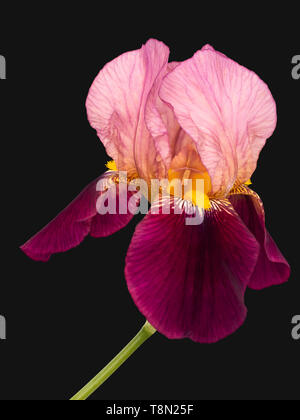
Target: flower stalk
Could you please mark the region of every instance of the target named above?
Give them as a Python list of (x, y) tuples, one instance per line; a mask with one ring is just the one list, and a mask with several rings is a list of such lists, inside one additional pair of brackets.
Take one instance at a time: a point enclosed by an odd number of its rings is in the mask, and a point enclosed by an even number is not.
[(137, 349), (153, 335), (156, 331), (151, 325), (148, 321), (147, 321), (139, 332), (128, 344), (108, 365), (85, 386), (74, 396), (70, 400), (87, 400), (111, 375), (126, 362), (131, 355), (136, 352)]

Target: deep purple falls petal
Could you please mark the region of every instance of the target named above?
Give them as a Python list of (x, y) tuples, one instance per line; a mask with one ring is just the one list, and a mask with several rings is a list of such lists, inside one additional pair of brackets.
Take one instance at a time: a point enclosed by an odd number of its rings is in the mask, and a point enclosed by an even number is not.
[(232, 194), (229, 198), (234, 208), (250, 231), (251, 231), (260, 245), (260, 250), (257, 263), (250, 280), (249, 287), (253, 289), (260, 290), (275, 285), (281, 284), (287, 281), (290, 275), (290, 266), (278, 248), (276, 244), (268, 232), (265, 225), (265, 214), (263, 204), (259, 196), (251, 189), (245, 187), (239, 192), (245, 192), (242, 194)]
[[(105, 182), (109, 177), (106, 173), (89, 184), (69, 206), (65, 209), (53, 220), (37, 234), (24, 244), (21, 248), (25, 254), (34, 260), (41, 261), (48, 261), (52, 254), (66, 251), (80, 244), (88, 234), (94, 237), (102, 237), (109, 236), (127, 225), (133, 217), (133, 213), (121, 214), (99, 214), (97, 210), (97, 201), (102, 193), (97, 190), (97, 184), (101, 181)], [(117, 193), (116, 202), (116, 209), (119, 209), (119, 197)], [(118, 186), (112, 183), (112, 187), (116, 188), (118, 194)]]
[(186, 214), (155, 214), (151, 211), (138, 226), (131, 242), (126, 259), (125, 274), (129, 290), (137, 306), (147, 319), (157, 330), (171, 339), (188, 337), (197, 342), (209, 343), (218, 341), (229, 335), (241, 326), (245, 319), (247, 311), (244, 302), (244, 293), (256, 263), (259, 249), (257, 242), (240, 219), (228, 201), (213, 202), (213, 209), (205, 212), (203, 223), (199, 225), (189, 226), (185, 224)]

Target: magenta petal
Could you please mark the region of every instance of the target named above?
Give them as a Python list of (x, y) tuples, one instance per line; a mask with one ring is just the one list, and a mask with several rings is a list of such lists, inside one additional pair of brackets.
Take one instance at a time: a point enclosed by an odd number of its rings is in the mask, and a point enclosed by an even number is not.
[[(123, 215), (119, 214), (108, 214), (102, 215), (98, 214), (96, 206), (97, 201), (101, 194), (97, 189), (98, 182), (109, 178), (108, 173), (97, 179), (87, 186), (74, 201), (53, 220), (37, 234), (24, 244), (21, 248), (25, 254), (34, 260), (41, 261), (48, 261), (52, 254), (66, 251), (80, 244), (88, 234), (94, 237), (104, 237), (114, 233), (127, 225), (133, 216), (131, 213)], [(116, 204), (118, 210), (119, 198), (117, 197)]]
[(247, 311), (244, 302), (244, 293), (256, 263), (258, 254), (258, 243), (239, 218), (228, 201), (214, 202), (214, 210), (206, 212), (203, 223), (199, 225), (189, 226), (185, 224), (186, 214), (148, 214), (138, 226), (134, 235), (127, 254), (125, 273), (129, 290), (138, 308), (156, 329), (171, 339), (188, 337), (197, 342), (209, 343), (217, 341), (229, 335), (241, 326), (245, 319)]
[(248, 188), (244, 188), (246, 193), (247, 194), (234, 194), (230, 196), (230, 200), (233, 206), (250, 231), (253, 233), (260, 245), (260, 252), (256, 266), (249, 283), (249, 287), (253, 289), (260, 290), (275, 285), (281, 284), (287, 281), (290, 275), (290, 267), (288, 263), (281, 253), (276, 244), (266, 229), (265, 222), (265, 216), (263, 204), (260, 198), (255, 192)]

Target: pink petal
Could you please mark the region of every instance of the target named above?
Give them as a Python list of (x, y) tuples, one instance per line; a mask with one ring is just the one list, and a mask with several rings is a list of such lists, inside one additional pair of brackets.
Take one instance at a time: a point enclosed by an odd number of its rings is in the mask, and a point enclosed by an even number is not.
[(206, 211), (203, 224), (191, 226), (185, 224), (186, 214), (157, 214), (149, 213), (138, 226), (134, 235), (127, 254), (125, 273), (129, 290), (138, 308), (157, 330), (171, 339), (186, 337), (198, 342), (208, 343), (215, 342), (229, 335), (241, 326), (245, 319), (247, 310), (244, 304), (244, 293), (257, 261), (258, 245), (255, 239), (238, 217), (228, 201), (213, 202), (214, 211)]
[(275, 285), (281, 284), (287, 281), (290, 275), (290, 267), (288, 263), (281, 253), (276, 244), (266, 229), (265, 222), (265, 216), (263, 204), (261, 200), (257, 194), (249, 188), (243, 187), (244, 194), (234, 194), (230, 196), (230, 200), (233, 206), (250, 231), (252, 232), (261, 246), (257, 264), (251, 278), (249, 285), (250, 288), (258, 290)]
[(170, 104), (173, 108), (180, 125), (192, 138), (196, 143), (202, 161), (209, 173), (212, 181), (213, 193), (228, 193), (237, 179), (243, 183), (250, 178), (256, 167), (259, 154), (265, 143), (266, 139), (272, 135), (276, 125), (276, 104), (267, 86), (256, 74), (241, 66), (209, 46), (205, 46), (203, 50), (196, 53), (194, 57), (180, 64), (164, 78), (160, 92), (161, 99)]
[[(158, 94), (161, 86), (162, 77), (157, 79), (157, 80), (152, 89), (148, 98), (146, 106), (145, 119), (147, 127), (153, 138), (156, 148), (158, 151), (167, 168), (169, 168), (172, 159), (174, 155), (174, 145), (179, 134), (182, 130), (178, 123), (172, 108), (167, 104), (161, 100)], [(177, 67), (179, 63), (173, 62), (168, 64), (167, 72), (171, 72)]]
[[(34, 260), (41, 261), (48, 261), (52, 254), (66, 251), (79, 245), (88, 234), (94, 237), (104, 237), (114, 233), (127, 225), (133, 216), (130, 212), (125, 215), (118, 214), (112, 215), (109, 214), (103, 215), (98, 214), (96, 206), (97, 201), (101, 194), (97, 189), (97, 185), (99, 181), (109, 179), (112, 173), (108, 173), (97, 179), (87, 186), (73, 202), (45, 227), (21, 247), (24, 253)], [(117, 196), (116, 204), (116, 208), (119, 209), (119, 199)], [(132, 195), (128, 194), (128, 200)]]
[[(189, 167), (197, 170), (201, 169), (206, 172), (206, 168), (204, 168), (202, 164), (200, 169), (198, 164), (193, 165), (192, 158), (193, 154), (198, 155), (193, 141), (181, 127), (177, 120), (172, 107), (168, 104), (162, 101), (158, 95), (161, 84), (161, 79), (158, 84), (157, 82), (152, 89), (147, 101), (145, 118), (147, 126), (154, 140), (157, 149), (167, 169), (175, 169), (174, 164), (177, 169), (180, 162), (180, 167)], [(180, 63), (173, 62), (168, 64), (168, 72), (173, 71)], [(197, 162), (199, 161), (199, 157), (197, 156)]]
[(88, 116), (90, 123), (96, 130), (108, 153), (116, 162), (118, 170), (132, 172), (145, 179), (158, 176), (160, 169), (159, 159), (157, 160), (158, 153), (153, 140), (145, 124), (145, 108), (149, 94), (154, 85), (160, 85), (160, 81), (167, 71), (169, 49), (161, 42), (151, 39), (139, 50), (129, 52), (122, 55), (106, 65), (96, 78), (89, 92), (86, 104)]

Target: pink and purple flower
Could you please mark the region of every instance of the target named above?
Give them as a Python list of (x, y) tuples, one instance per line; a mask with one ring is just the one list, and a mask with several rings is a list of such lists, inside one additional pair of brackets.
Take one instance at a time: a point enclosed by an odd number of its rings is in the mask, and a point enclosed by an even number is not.
[[(161, 199), (153, 203), (148, 213), (135, 231), (126, 258), (125, 275), (129, 290), (137, 306), (154, 328), (171, 339), (187, 337), (197, 342), (210, 343), (220, 340), (237, 330), (244, 322), (247, 311), (244, 301), (246, 288), (259, 289), (286, 282), (290, 274), (290, 267), (266, 229), (263, 204), (259, 197), (249, 186), (249, 181), (256, 167), (260, 152), (276, 127), (276, 104), (266, 84), (253, 72), (245, 68), (206, 45), (190, 59), (180, 63), (168, 63), (169, 50), (161, 41), (149, 40), (141, 49), (123, 54), (105, 66), (96, 78), (89, 92), (86, 104), (90, 124), (95, 129), (113, 162), (106, 173), (90, 184), (73, 202), (39, 233), (22, 246), (22, 250), (34, 260), (46, 261), (55, 253), (66, 251), (80, 244), (86, 236), (103, 237), (110, 235), (127, 225), (133, 217), (133, 211), (101, 214), (97, 211), (97, 201), (103, 192), (96, 188), (100, 180), (108, 183), (104, 193), (117, 192), (117, 210), (119, 206), (121, 184), (118, 172), (127, 172), (127, 182), (141, 178), (151, 188), (151, 179), (191, 180), (191, 188), (183, 199), (170, 191), (173, 211), (181, 204), (182, 211), (164, 215)], [(201, 224), (187, 226), (186, 218), (190, 217), (182, 203), (186, 199), (205, 214)], [(200, 202), (196, 197), (196, 180), (201, 180), (204, 186)], [(128, 202), (134, 193), (127, 194)]]

